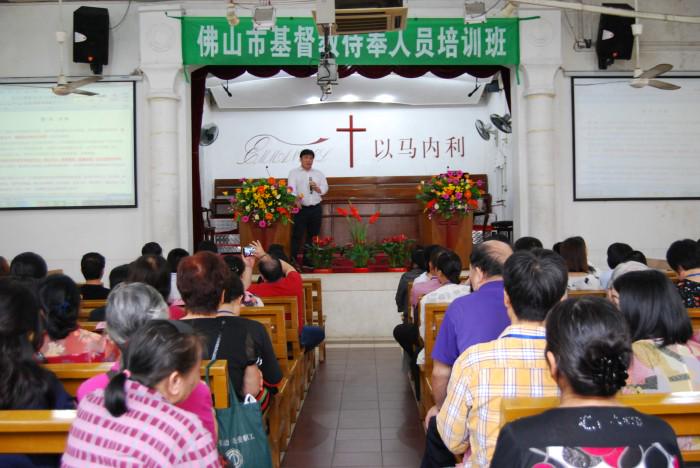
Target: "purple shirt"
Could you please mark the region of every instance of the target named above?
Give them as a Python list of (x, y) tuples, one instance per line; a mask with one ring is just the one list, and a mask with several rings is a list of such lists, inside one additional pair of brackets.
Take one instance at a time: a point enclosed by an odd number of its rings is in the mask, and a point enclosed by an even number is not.
[(487, 283), (481, 286), (479, 290), (468, 295), (455, 299), (448, 308), (438, 334), (432, 354), (433, 359), (447, 365), (452, 366), (456, 359), (468, 348), (473, 345), (497, 339), (501, 333), (510, 323), (504, 303), (504, 286), (502, 280)]

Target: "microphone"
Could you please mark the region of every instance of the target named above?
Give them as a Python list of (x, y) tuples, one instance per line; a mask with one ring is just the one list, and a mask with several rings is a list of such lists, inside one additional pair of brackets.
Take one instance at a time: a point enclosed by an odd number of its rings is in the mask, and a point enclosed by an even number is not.
[(309, 193), (312, 194), (313, 194), (313, 189), (311, 185), (311, 184), (313, 181), (312, 177), (310, 175), (309, 177)]
[(268, 177), (272, 177), (270, 173), (268, 165), (265, 165), (265, 168), (268, 175)]

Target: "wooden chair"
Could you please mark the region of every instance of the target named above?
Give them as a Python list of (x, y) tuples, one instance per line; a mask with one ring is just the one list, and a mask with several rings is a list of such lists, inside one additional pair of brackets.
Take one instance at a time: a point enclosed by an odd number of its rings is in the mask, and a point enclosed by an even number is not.
[(425, 363), (421, 367), (420, 379), (421, 397), (421, 408), (423, 416), (434, 404), (432, 394), (432, 372), (433, 366), (432, 353), (440, 327), (444, 318), (445, 313), (450, 303), (431, 303), (425, 305), (425, 334), (423, 338), (424, 342)]
[[(622, 395), (617, 398), (620, 403), (626, 406), (631, 407), (645, 414), (657, 416), (667, 422), (678, 436), (691, 436), (700, 434), (700, 392), (681, 392), (683, 393)], [(559, 399), (554, 397), (548, 398), (519, 398), (502, 400), (501, 407), (503, 424), (520, 418), (538, 414), (559, 404)], [(682, 452), (684, 461), (700, 461), (700, 450)]]
[(85, 322), (89, 320), (90, 312), (95, 309), (106, 306), (106, 299), (100, 299), (98, 300), (82, 300), (80, 304), (80, 308), (78, 318), (78, 322)]
[(605, 298), (607, 294), (607, 290), (571, 290), (567, 291), (567, 296), (570, 298), (580, 297), (587, 296), (597, 297), (601, 297)]
[(0, 453), (9, 454), (60, 454), (64, 452), (70, 427), (76, 416), (76, 410), (6, 410), (0, 412)]
[[(76, 395), (78, 387), (86, 380), (95, 376), (107, 373), (113, 367), (114, 363), (63, 363), (59, 364), (44, 364), (43, 367), (54, 373), (61, 382), (68, 393), (72, 396)], [(227, 408), (229, 404), (228, 381), (228, 368), (225, 360), (217, 360), (210, 369), (210, 388), (212, 392), (214, 400), (214, 406), (217, 408)], [(202, 361), (201, 370), (201, 376), (204, 377), (205, 369), (209, 361)]]
[(700, 332), (700, 308), (691, 308), (687, 309), (692, 325), (692, 326), (694, 333), (696, 333)]

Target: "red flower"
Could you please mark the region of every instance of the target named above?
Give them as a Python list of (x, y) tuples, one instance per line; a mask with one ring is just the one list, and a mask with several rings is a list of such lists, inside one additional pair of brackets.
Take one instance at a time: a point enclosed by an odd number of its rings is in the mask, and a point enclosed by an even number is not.
[(353, 217), (357, 218), (359, 216), (359, 212), (358, 211), (355, 207), (351, 205), (350, 208), (351, 212)]
[(469, 206), (473, 208), (477, 208), (478, 207), (478, 203), (477, 200), (473, 199), (469, 199), (467, 202)]
[(357, 213), (353, 213), (353, 217), (359, 222), (362, 222), (362, 220), (361, 216)]
[(431, 199), (426, 205), (426, 208), (430, 209), (438, 202), (434, 199)]
[(348, 215), (348, 211), (340, 207), (337, 207), (336, 209), (337, 213), (341, 215), (342, 216), (347, 217)]
[(380, 215), (380, 213), (381, 212), (377, 211), (369, 218), (369, 224), (374, 224), (378, 219)]

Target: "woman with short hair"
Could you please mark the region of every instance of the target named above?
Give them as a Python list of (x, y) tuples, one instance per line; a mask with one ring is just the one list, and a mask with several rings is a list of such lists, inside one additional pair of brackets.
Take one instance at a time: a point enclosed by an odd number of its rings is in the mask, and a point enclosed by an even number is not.
[(591, 466), (602, 467), (637, 466), (675, 468), (683, 464), (674, 432), (668, 424), (660, 419), (620, 405), (614, 396), (624, 385), (631, 356), (630, 335), (624, 319), (610, 302), (602, 298), (582, 297), (561, 302), (550, 311), (546, 321), (546, 357), (551, 373), (561, 392), (560, 405), (537, 416), (523, 418), (505, 425), (500, 432), (491, 466), (515, 468), (540, 466), (573, 467)]

